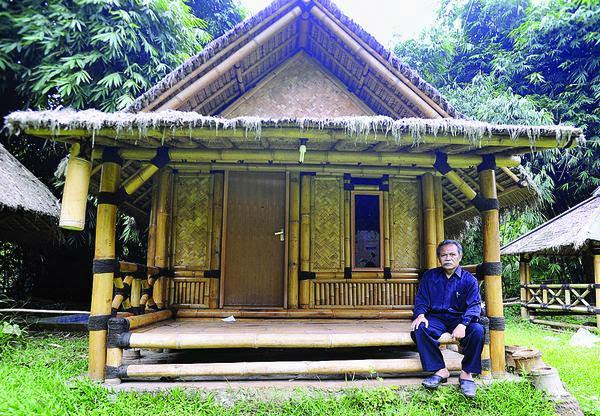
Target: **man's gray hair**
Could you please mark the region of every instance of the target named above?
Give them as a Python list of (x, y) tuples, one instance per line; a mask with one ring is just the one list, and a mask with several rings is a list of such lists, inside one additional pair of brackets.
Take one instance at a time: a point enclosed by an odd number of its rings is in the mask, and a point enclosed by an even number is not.
[(438, 258), (440, 255), (441, 248), (444, 246), (452, 244), (456, 246), (460, 255), (462, 256), (463, 252), (463, 250), (462, 246), (459, 242), (455, 240), (447, 239), (448, 240), (444, 240), (437, 246), (436, 250), (436, 254)]

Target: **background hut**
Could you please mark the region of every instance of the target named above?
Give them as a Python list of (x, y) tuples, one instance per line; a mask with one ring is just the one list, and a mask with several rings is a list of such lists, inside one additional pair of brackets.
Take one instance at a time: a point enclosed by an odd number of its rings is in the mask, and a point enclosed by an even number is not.
[[(574, 313), (595, 315), (598, 328), (600, 329), (600, 188), (598, 188), (591, 197), (504, 246), (501, 250), (502, 255), (520, 255), (521, 316), (528, 319), (533, 311), (552, 311), (558, 314)], [(530, 263), (534, 256), (563, 256), (572, 258), (579, 257), (584, 265), (592, 263), (593, 267), (583, 267), (588, 274), (586, 283), (571, 283), (566, 275), (563, 282), (547, 283), (533, 283), (533, 278), (543, 279), (543, 276), (531, 276)]]

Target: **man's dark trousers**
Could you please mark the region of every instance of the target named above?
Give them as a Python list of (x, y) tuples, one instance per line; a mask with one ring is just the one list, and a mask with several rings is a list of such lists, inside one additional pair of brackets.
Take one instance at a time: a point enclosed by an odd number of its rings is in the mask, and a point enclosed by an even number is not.
[[(442, 333), (446, 332), (452, 333), (456, 326), (461, 323), (462, 317), (458, 317), (432, 313), (427, 317), (429, 324), (427, 328), (423, 322), (411, 335), (417, 346), (423, 370), (427, 372), (435, 372), (446, 367), (442, 354), (439, 348), (440, 344), (438, 340)], [(484, 329), (482, 325), (476, 322), (471, 322), (466, 328), (465, 337), (460, 340), (463, 355), (462, 368), (465, 372), (476, 374), (480, 374), (482, 369), (481, 362), (481, 355), (484, 343)]]

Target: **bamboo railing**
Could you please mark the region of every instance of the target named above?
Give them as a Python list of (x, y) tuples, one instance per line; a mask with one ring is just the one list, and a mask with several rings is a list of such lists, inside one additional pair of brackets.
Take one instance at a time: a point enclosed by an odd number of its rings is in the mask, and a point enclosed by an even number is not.
[(525, 297), (521, 296), (521, 305), (527, 309), (554, 310), (584, 314), (596, 314), (600, 313), (597, 298), (594, 306), (594, 296), (595, 284), (577, 284), (563, 283), (561, 284), (523, 284), (520, 286), (525, 292)]
[(316, 308), (386, 308), (405, 309), (412, 308), (418, 285), (418, 279), (318, 279), (310, 281), (310, 306)]

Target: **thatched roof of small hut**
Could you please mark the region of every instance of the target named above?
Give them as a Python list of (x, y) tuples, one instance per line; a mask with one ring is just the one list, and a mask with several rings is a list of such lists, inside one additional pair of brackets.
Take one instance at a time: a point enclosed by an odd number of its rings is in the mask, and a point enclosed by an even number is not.
[(600, 188), (598, 188), (591, 197), (504, 246), (501, 250), (501, 255), (532, 254), (552, 254), (575, 255), (589, 247), (590, 242), (600, 242)]
[(37, 178), (0, 144), (0, 189), (4, 190), (0, 194), (0, 235), (3, 240), (16, 242), (21, 244), (38, 246), (50, 243), (58, 243), (62, 238), (58, 226), (58, 219), (60, 212), (60, 208), (58, 200), (42, 182)]

